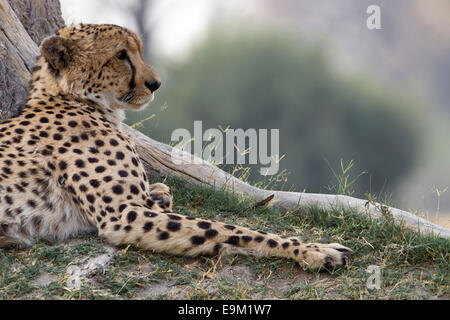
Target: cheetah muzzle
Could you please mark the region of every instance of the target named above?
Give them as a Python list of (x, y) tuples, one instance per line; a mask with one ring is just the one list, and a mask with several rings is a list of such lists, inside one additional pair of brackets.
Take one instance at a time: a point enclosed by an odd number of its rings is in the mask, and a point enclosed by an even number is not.
[(188, 217), (172, 212), (172, 194), (167, 186), (160, 183), (151, 185), (137, 154), (133, 142), (121, 129), (125, 109), (138, 110), (151, 101), (161, 82), (154, 70), (142, 58), (142, 43), (135, 34), (124, 28), (113, 25), (94, 25), (80, 24), (59, 30), (56, 35), (46, 38), (40, 46), (41, 54), (33, 70), (30, 97), (19, 116), (3, 121), (0, 125), (0, 247), (13, 245), (30, 246), (38, 239), (62, 240), (84, 231), (97, 230), (99, 235), (114, 245), (129, 244), (154, 251), (193, 256), (204, 254), (225, 254), (240, 253), (291, 258), (306, 266), (330, 269), (343, 265), (352, 251), (338, 243), (326, 244), (305, 243), (296, 237), (284, 238), (277, 235), (220, 222)]

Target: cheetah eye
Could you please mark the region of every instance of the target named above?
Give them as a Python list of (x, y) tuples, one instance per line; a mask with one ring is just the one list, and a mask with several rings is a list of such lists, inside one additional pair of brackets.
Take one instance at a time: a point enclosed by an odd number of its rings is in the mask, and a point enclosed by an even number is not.
[(116, 57), (121, 60), (124, 60), (128, 58), (128, 56), (126, 51), (125, 49), (120, 51), (116, 54)]

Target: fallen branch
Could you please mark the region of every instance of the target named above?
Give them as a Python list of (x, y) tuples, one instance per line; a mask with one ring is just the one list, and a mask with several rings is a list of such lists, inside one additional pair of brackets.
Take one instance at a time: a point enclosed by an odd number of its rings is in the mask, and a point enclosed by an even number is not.
[(277, 191), (259, 189), (241, 181), (211, 164), (194, 156), (196, 161), (188, 161), (176, 152), (172, 152), (172, 147), (154, 140), (123, 124), (123, 130), (135, 141), (139, 155), (149, 171), (154, 171), (163, 176), (169, 176), (191, 182), (210, 186), (219, 190), (223, 189), (250, 197), (256, 201), (261, 201), (269, 198), (273, 206), (283, 210), (294, 210), (301, 209), (306, 211), (313, 207), (328, 210), (338, 209), (351, 210), (362, 214), (366, 214), (377, 219), (387, 215), (391, 216), (398, 223), (404, 223), (411, 228), (424, 234), (434, 234), (444, 238), (450, 238), (450, 230), (410, 213), (402, 210), (382, 205), (376, 202), (359, 199), (348, 196)]

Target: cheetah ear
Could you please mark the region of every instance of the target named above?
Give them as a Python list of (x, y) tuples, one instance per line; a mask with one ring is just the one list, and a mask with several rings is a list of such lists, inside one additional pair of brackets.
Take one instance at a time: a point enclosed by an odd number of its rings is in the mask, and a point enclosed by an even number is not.
[(41, 52), (50, 66), (52, 68), (59, 71), (63, 70), (69, 64), (72, 59), (73, 53), (73, 41), (59, 36), (51, 36), (44, 39), (40, 47)]

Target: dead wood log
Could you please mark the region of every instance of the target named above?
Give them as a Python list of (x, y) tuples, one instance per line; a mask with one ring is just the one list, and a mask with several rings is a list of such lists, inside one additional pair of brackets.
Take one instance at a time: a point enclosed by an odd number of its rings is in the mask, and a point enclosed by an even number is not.
[[(313, 206), (328, 210), (337, 208), (351, 210), (377, 218), (388, 215), (398, 222), (403, 222), (412, 228), (426, 234), (433, 233), (444, 238), (450, 238), (450, 230), (432, 223), (405, 211), (346, 196), (262, 190), (247, 184), (239, 180), (205, 161), (198, 159), (199, 163), (190, 163), (180, 156), (169, 146), (158, 142), (123, 124), (123, 131), (134, 139), (140, 156), (149, 171), (158, 173), (162, 175), (175, 177), (190, 182), (208, 185), (218, 189), (223, 189), (248, 196), (258, 201), (274, 195), (273, 206), (283, 210), (297, 210), (304, 213)], [(27, 96), (30, 72), (39, 52), (36, 42), (40, 41), (47, 35), (52, 33), (63, 25), (59, 4), (59, 0), (0, 0), (0, 117), (10, 117), (17, 113)], [(34, 27), (45, 25), (46, 28)]]
[(256, 201), (262, 200), (274, 195), (272, 205), (282, 210), (298, 210), (304, 212), (313, 207), (329, 210), (337, 209), (350, 210), (376, 218), (391, 217), (396, 221), (403, 222), (410, 227), (425, 234), (433, 233), (444, 238), (450, 238), (450, 230), (405, 211), (376, 203), (343, 195), (318, 194), (264, 190), (255, 187), (243, 182), (213, 165), (200, 159), (187, 159), (178, 152), (174, 152), (173, 148), (165, 144), (158, 142), (123, 124), (123, 130), (135, 141), (139, 155), (146, 166), (150, 170), (157, 171), (160, 175), (169, 176), (199, 184), (209, 185), (217, 189), (223, 189), (250, 197)]

